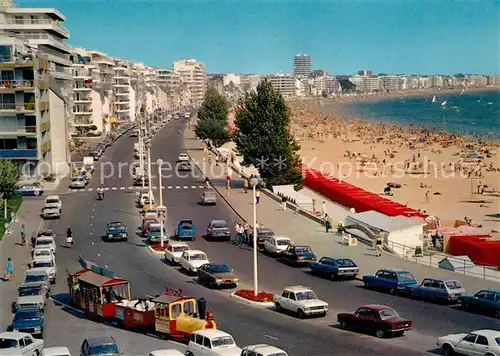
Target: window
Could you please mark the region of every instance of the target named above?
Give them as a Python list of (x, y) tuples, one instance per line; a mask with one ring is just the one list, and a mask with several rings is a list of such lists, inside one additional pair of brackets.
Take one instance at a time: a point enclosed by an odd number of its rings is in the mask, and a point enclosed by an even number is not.
[(495, 297), (495, 302), (500, 302), (500, 295), (498, 294), (496, 294)]
[(488, 292), (486, 296), (485, 297), (486, 300), (494, 301), (495, 297), (495, 294), (491, 292)]
[(7, 45), (0, 45), (0, 62), (7, 62), (11, 60), (11, 46)]
[(191, 334), (190, 338), (190, 342), (196, 342), (196, 336), (198, 335), (194, 334)]
[(294, 300), (296, 300), (295, 293), (291, 292), (290, 291), (289, 298), (289, 299)]
[(205, 337), (204, 339), (203, 337), (203, 346), (207, 348), (211, 349), (211, 346), (210, 339), (209, 339)]
[(391, 279), (397, 280), (398, 278), (396, 274), (397, 273), (388, 273), (386, 277), (386, 278)]
[(473, 343), (475, 342), (477, 335), (472, 333), (464, 337), (463, 341)]
[(475, 297), (483, 299), (486, 297), (487, 293), (487, 291), (481, 291), (477, 293), (476, 292)]
[(25, 340), (23, 339), (19, 339), (19, 345), (22, 350), (23, 347), (24, 349), (26, 345), (25, 344)]
[(192, 301), (188, 301), (183, 304), (183, 310), (185, 314), (189, 315), (193, 315), (194, 313), (194, 302)]
[(431, 280), (426, 279), (422, 282), (422, 286), (427, 287), (427, 288), (431, 287)]
[(457, 281), (446, 281), (445, 283), (448, 288), (451, 289), (460, 289), (462, 288), (461, 284)]
[(181, 304), (173, 304), (171, 308), (171, 317), (173, 318), (178, 318), (182, 311)]
[(495, 339), (495, 340), (500, 347), (500, 337), (498, 338)]
[(369, 310), (365, 308), (359, 308), (356, 312), (357, 316), (361, 316), (364, 317), (368, 315), (369, 314)]
[(200, 345), (203, 345), (203, 336), (202, 336), (198, 334), (196, 334), (196, 337), (195, 342)]
[(282, 297), (287, 298), (289, 298), (289, 292), (285, 290), (282, 292)]
[(438, 284), (438, 288), (441, 289), (446, 289), (444, 283), (441, 281), (439, 281)]
[(476, 342), (476, 343), (480, 345), (484, 345), (488, 346), (488, 341), (486, 337), (481, 335), (478, 335)]

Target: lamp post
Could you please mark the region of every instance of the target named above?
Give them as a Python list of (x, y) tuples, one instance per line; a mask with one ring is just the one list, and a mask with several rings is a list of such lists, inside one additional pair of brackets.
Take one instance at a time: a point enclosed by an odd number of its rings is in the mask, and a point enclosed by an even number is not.
[(148, 168), (148, 193), (150, 202), (152, 202), (153, 198), (152, 189), (152, 182), (151, 163), (151, 146), (149, 142), (147, 144)]
[(144, 191), (145, 186), (144, 171), (145, 173), (144, 164), (144, 159), (143, 155), (144, 155), (143, 131), (143, 121), (141, 116), (139, 124), (139, 135), (138, 139), (139, 145), (139, 171), (141, 175), (142, 185), (142, 190)]
[[(158, 167), (159, 185), (159, 203), (161, 207), (163, 207), (162, 186), (162, 168), (163, 160), (160, 158), (158, 158), (157, 163)], [(160, 227), (161, 233), (160, 231), (161, 241), (161, 246), (163, 249), (164, 245), (164, 216), (160, 217)]]
[(253, 197), (253, 274), (254, 292), (254, 296), (258, 296), (258, 275), (257, 252), (257, 209), (256, 194), (256, 190), (258, 182), (258, 178), (250, 178), (250, 184), (252, 185)]

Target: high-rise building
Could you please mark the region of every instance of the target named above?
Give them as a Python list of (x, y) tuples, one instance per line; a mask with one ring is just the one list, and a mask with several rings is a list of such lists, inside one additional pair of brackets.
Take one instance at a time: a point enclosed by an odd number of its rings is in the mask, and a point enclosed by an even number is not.
[(374, 74), (373, 73), (371, 70), (362, 70), (358, 71), (358, 73), (359, 76), (370, 77)]
[(180, 81), (181, 89), (184, 95), (182, 99), (182, 105), (192, 105), (196, 106), (200, 105), (203, 101), (207, 86), (208, 80), (204, 64), (196, 61), (195, 59), (182, 59), (175, 62), (173, 66), (174, 71), (178, 73), (180, 77)]
[(306, 54), (298, 54), (294, 56), (293, 64), (294, 72), (294, 76), (298, 77), (303, 76), (309, 76), (312, 71), (312, 61), (310, 56)]
[[(2, 80), (12, 79), (10, 87), (0, 93), (2, 108), (0, 115), (2, 120), (0, 132), (4, 136), (0, 144), (0, 157), (17, 160), (20, 164), (28, 163), (22, 173), (37, 176), (44, 174), (64, 175), (68, 173), (70, 157), (68, 148), (69, 124), (72, 119), (72, 80), (70, 55), (71, 47), (64, 42), (69, 36), (69, 31), (61, 25), (65, 18), (60, 12), (52, 8), (19, 8), (10, 0), (1, 0), (0, 5), (0, 31), (3, 60), (0, 66)], [(10, 137), (4, 137), (12, 128), (6, 129), (14, 124), (24, 126), (15, 135), (11, 132)], [(13, 81), (21, 83), (34, 83), (31, 87), (22, 86), (22, 90), (12, 85)]]

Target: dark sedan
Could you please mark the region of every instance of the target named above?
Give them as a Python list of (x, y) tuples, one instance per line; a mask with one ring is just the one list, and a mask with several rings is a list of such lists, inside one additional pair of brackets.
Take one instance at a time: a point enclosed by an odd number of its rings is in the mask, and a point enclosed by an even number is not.
[(355, 279), (359, 271), (358, 267), (351, 259), (347, 258), (341, 258), (323, 257), (317, 262), (311, 262), (309, 265), (312, 273), (314, 274), (332, 279), (341, 278)]
[(120, 222), (111, 222), (107, 224), (104, 239), (106, 241), (114, 241), (121, 240), (126, 241), (128, 238), (128, 230), (124, 223)]
[(458, 299), (461, 304), (462, 308), (468, 310), (481, 313), (490, 316), (500, 319), (500, 290), (482, 290), (473, 295), (463, 295), (458, 297)]
[(412, 326), (412, 321), (408, 319), (400, 317), (396, 310), (391, 307), (382, 305), (371, 304), (360, 307), (353, 313), (339, 313), (337, 317), (339, 324), (342, 329), (351, 329), (364, 332), (374, 333), (377, 337), (381, 338), (389, 336), (402, 336), (404, 332), (410, 330)]
[(311, 262), (316, 261), (316, 257), (309, 246), (299, 245), (290, 245), (285, 251), (280, 254), (280, 259), (285, 262), (291, 264), (295, 266), (300, 266), (307, 265)]
[(230, 230), (229, 229), (225, 220), (212, 220), (208, 226), (207, 229), (206, 233), (206, 237), (209, 239), (226, 240), (230, 240), (231, 234)]
[[(263, 248), (266, 240), (275, 235), (273, 231), (271, 229), (267, 228), (257, 228), (257, 244), (259, 248)], [(251, 235), (250, 243), (253, 243), (253, 229)]]
[(234, 273), (232, 269), (228, 266), (224, 264), (213, 264), (209, 263), (201, 266), (197, 271), (198, 281), (203, 284), (207, 285), (211, 288), (232, 287), (237, 287), (239, 280)]
[(31, 307), (21, 307), (16, 310), (12, 324), (12, 330), (16, 332), (30, 333), (34, 337), (39, 337), (41, 338), (43, 334), (44, 320), (43, 314), (39, 308), (29, 306)]

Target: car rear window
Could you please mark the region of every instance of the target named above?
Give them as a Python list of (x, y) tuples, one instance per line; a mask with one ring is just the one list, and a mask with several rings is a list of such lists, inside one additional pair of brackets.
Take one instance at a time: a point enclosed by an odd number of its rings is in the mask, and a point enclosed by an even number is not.
[(310, 253), (311, 251), (312, 250), (308, 247), (297, 247), (296, 246), (295, 251), (297, 254), (306, 253)]
[(110, 344), (108, 345), (100, 345), (91, 347), (90, 351), (90, 355), (96, 355), (115, 354), (119, 354), (119, 352), (118, 347), (114, 344)]
[(18, 344), (17, 340), (13, 339), (4, 338), (0, 338), (0, 349), (7, 349), (14, 348), (18, 348)]
[(214, 222), (213, 224), (212, 222), (212, 227), (215, 228), (224, 228), (228, 225), (224, 222)]
[(36, 245), (40, 246), (40, 245), (44, 246), (52, 244), (52, 241), (50, 240), (40, 240), (40, 239), (36, 241)]
[(446, 281), (445, 283), (448, 288), (451, 289), (460, 289), (462, 288), (461, 284), (457, 281)]
[(338, 259), (336, 261), (339, 267), (356, 267), (356, 266), (352, 260), (348, 259)]
[(45, 275), (41, 274), (33, 274), (31, 275), (26, 275), (25, 280), (25, 282), (41, 282), (45, 280), (46, 279)]
[(283, 240), (277, 240), (277, 245), (282, 246), (287, 245), (291, 245), (291, 240), (285, 239), (281, 239)]
[(19, 297), (35, 296), (40, 295), (41, 295), (41, 287), (30, 287), (26, 288), (20, 288), (19, 293)]
[(401, 271), (403, 272), (398, 272), (398, 276), (400, 280), (414, 280), (414, 278), (411, 273), (410, 273), (406, 271)]
[(47, 203), (53, 204), (54, 203), (59, 203), (59, 200), (57, 199), (47, 199), (46, 202)]

